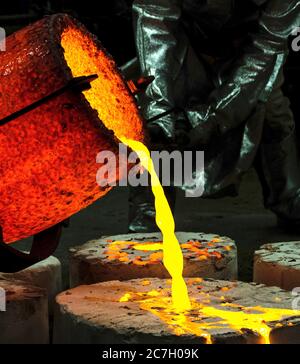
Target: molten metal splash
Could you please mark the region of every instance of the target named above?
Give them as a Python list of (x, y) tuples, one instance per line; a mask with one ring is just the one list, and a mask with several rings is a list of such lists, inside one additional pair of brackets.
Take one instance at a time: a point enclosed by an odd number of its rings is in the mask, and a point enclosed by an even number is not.
[[(103, 251), (103, 261), (107, 260), (113, 262), (117, 261), (142, 266), (161, 263), (163, 260), (163, 242), (141, 242), (118, 240), (114, 241), (108, 239)], [(218, 245), (224, 241), (220, 239), (213, 239), (208, 242), (204, 242), (196, 240), (190, 240), (181, 244), (181, 248), (185, 259), (190, 259), (195, 261), (208, 260), (216, 261), (223, 258), (233, 248), (229, 245)], [(140, 255), (132, 254), (133, 251), (142, 253)], [(217, 249), (220, 249), (220, 247), (223, 249), (221, 254)]]
[[(105, 255), (104, 261), (106, 258), (110, 261), (117, 261), (131, 263), (135, 265), (145, 266), (151, 264), (155, 264), (160, 263), (163, 259), (163, 243), (147, 243), (141, 244), (133, 242), (125, 241), (115, 241), (109, 243), (103, 254)], [(148, 258), (143, 260), (141, 256), (136, 256), (132, 257), (131, 254), (128, 254), (128, 251), (133, 249), (139, 251), (153, 251), (153, 253), (146, 257)]]
[(159, 242), (157, 243), (145, 243), (132, 245), (135, 250), (146, 251), (154, 251), (163, 250), (163, 244)]
[[(262, 344), (270, 344), (270, 334), (274, 326), (274, 322), (298, 315), (300, 311), (296, 311), (287, 309), (260, 307), (244, 307), (240, 305), (226, 302), (223, 302), (224, 297), (220, 297), (221, 301), (219, 304), (212, 304), (208, 305), (211, 297), (206, 293), (207, 299), (199, 302), (193, 298), (191, 301), (191, 310), (179, 312), (173, 309), (170, 300), (169, 290), (165, 288), (160, 290), (153, 290), (149, 292), (127, 292), (120, 300), (120, 302), (137, 302), (143, 310), (150, 312), (158, 317), (171, 328), (174, 333), (179, 336), (184, 335), (192, 335), (204, 338), (207, 344), (212, 344), (212, 340), (211, 331), (226, 330), (231, 329), (243, 334), (247, 329), (260, 335)], [(187, 283), (192, 285), (197, 279), (190, 279)], [(274, 327), (281, 327), (284, 325), (278, 322)]]

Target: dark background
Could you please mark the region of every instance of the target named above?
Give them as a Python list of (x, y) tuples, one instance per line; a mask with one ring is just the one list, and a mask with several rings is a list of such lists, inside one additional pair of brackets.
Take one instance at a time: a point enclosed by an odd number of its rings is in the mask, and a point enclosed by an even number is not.
[(15, 0), (11, 1), (1, 1), (0, 8), (0, 26), (5, 28), (8, 34), (46, 15), (62, 12), (70, 14), (80, 20), (92, 33), (96, 34), (106, 48), (120, 65), (135, 56), (135, 50), (131, 17), (131, 7), (133, 0), (84, 0), (80, 1), (68, 0)]
[[(236, 240), (239, 253), (240, 278), (244, 280), (252, 280), (252, 264), (253, 252), (263, 243), (281, 241), (299, 240), (300, 236), (280, 232), (276, 227), (275, 217), (263, 208), (260, 185), (252, 169), (245, 177), (241, 187), (240, 197), (234, 198), (227, 198), (218, 200), (186, 199), (180, 192), (175, 215), (177, 231), (201, 231), (229, 236)], [(8, 34), (46, 15), (61, 12), (69, 13), (77, 18), (88, 27), (91, 32), (95, 33), (120, 66), (135, 56), (135, 49), (131, 15), (131, 8), (132, 0), (83, 0), (79, 2), (72, 0), (39, 1), (35, 0), (0, 1), (0, 26), (4, 28)], [(68, 248), (75, 245), (79, 245), (101, 236), (127, 232), (128, 190), (124, 188), (115, 188), (112, 192), (91, 206), (72, 217), (70, 226), (64, 232), (60, 246), (56, 253), (63, 263), (64, 271), (64, 282), (67, 287), (68, 261)], [(291, 52), (285, 69), (286, 79), (284, 90), (291, 100), (299, 134), (300, 103), (298, 99), (300, 91), (300, 52)], [(28, 238), (26, 241), (18, 244), (20, 248), (26, 248), (30, 242)]]

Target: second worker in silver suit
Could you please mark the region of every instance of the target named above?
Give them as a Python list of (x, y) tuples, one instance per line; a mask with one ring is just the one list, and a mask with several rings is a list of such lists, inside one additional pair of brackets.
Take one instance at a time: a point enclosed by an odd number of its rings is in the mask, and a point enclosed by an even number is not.
[[(173, 112), (147, 125), (154, 144), (172, 145), (184, 150), (193, 149), (205, 150), (204, 197), (214, 197), (237, 193), (241, 177), (250, 167), (255, 166), (262, 184), (265, 206), (276, 214), (281, 225), (288, 227), (300, 227), (300, 172), (298, 152), (294, 133), (295, 125), (288, 99), (282, 94), (283, 69), (288, 53), (288, 37), (300, 23), (300, 1), (292, 0), (135, 0), (133, 6), (134, 24), (140, 71), (142, 75), (156, 77), (140, 100), (143, 116), (148, 120), (169, 110)], [(131, 188), (129, 230), (137, 232), (151, 231), (155, 229), (153, 199), (150, 189), (143, 187)], [(175, 202), (175, 189), (169, 186), (166, 192), (172, 208)]]

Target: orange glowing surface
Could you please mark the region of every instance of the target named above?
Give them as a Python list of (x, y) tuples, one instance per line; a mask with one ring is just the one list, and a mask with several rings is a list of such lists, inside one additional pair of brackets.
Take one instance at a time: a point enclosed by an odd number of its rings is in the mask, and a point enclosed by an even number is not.
[[(227, 302), (225, 296), (220, 296), (220, 303), (210, 304), (210, 295), (207, 293), (201, 294), (207, 297), (199, 301), (196, 297), (191, 297), (191, 309), (186, 311), (179, 312), (171, 306), (170, 289), (165, 288), (157, 290), (153, 290), (149, 292), (128, 292), (120, 298), (120, 302), (137, 302), (143, 310), (147, 311), (158, 317), (171, 328), (174, 333), (179, 336), (189, 334), (205, 338), (207, 344), (212, 344), (211, 331), (229, 329), (242, 333), (249, 330), (260, 335), (261, 339), (260, 343), (265, 344), (270, 344), (270, 333), (274, 327), (290, 326), (294, 324), (287, 322), (283, 323), (277, 322), (295, 317), (300, 316), (300, 311), (288, 309), (263, 307), (259, 306), (251, 307), (245, 307), (238, 304)], [(189, 279), (187, 282), (188, 286), (194, 285), (200, 283), (202, 279)], [(231, 287), (223, 287), (222, 291), (229, 291)]]
[[(103, 261), (107, 260), (113, 262), (118, 261), (142, 266), (160, 263), (163, 261), (163, 242), (145, 242), (123, 241), (108, 241), (107, 246), (103, 250)], [(214, 259), (218, 260), (223, 258), (227, 252), (233, 250), (230, 245), (218, 244), (224, 241), (220, 239), (213, 239), (209, 242), (205, 242), (191, 240), (184, 243), (180, 244), (183, 254), (184, 259), (199, 260), (199, 261), (203, 260)]]
[[(134, 99), (114, 62), (94, 36), (76, 20), (64, 14), (56, 14), (42, 19), (10, 35), (6, 40), (6, 52), (0, 52), (0, 119), (4, 118), (24, 108), (67, 85), (73, 76), (86, 76), (96, 73), (99, 77), (92, 85), (92, 89), (88, 93), (90, 100), (90, 105), (81, 93), (69, 90), (41, 105), (37, 108), (1, 126), (0, 139), (0, 220), (5, 242), (10, 243), (38, 233), (68, 218), (106, 194), (112, 187), (106, 186), (100, 188), (96, 181), (95, 177), (101, 165), (95, 161), (97, 153), (106, 150), (118, 155), (118, 141), (107, 127), (134, 139), (143, 140), (143, 123)], [(118, 170), (115, 182), (124, 175)]]
[(124, 81), (116, 70), (116, 65), (112, 58), (108, 57), (106, 52), (92, 39), (86, 34), (76, 28), (70, 27), (65, 29), (61, 37), (61, 44), (64, 50), (64, 57), (74, 77), (93, 74), (97, 74), (98, 78), (92, 82), (92, 86), (90, 90), (84, 91), (84, 95), (93, 109), (97, 111), (100, 120), (103, 122), (107, 129), (112, 130), (116, 137), (124, 136), (135, 139), (142, 139), (143, 132), (136, 106), (133, 98), (129, 96), (129, 91)]

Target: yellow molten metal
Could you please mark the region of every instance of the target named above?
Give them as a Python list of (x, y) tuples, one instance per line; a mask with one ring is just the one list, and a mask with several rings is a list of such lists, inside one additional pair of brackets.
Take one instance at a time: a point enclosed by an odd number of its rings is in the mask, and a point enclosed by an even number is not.
[[(212, 344), (211, 332), (226, 329), (232, 329), (242, 333), (246, 330), (250, 330), (255, 333), (261, 336), (261, 344), (270, 344), (270, 334), (274, 326), (274, 322), (283, 320), (300, 315), (300, 311), (290, 309), (265, 307), (258, 306), (254, 307), (245, 307), (236, 303), (222, 302), (209, 305), (211, 296), (207, 293), (203, 295), (208, 298), (199, 302), (193, 297), (191, 303), (191, 310), (184, 312), (179, 312), (173, 309), (170, 304), (169, 289), (161, 289), (148, 292), (127, 292), (118, 302), (135, 302), (139, 304), (140, 308), (153, 314), (161, 319), (175, 334), (179, 336), (188, 334), (204, 338), (207, 344)], [(189, 279), (188, 284), (192, 285), (195, 279)], [(283, 323), (279, 323), (274, 327), (282, 327)], [(292, 325), (291, 323), (286, 326)]]
[(132, 245), (135, 250), (144, 251), (156, 251), (163, 250), (163, 244), (158, 242), (159, 243), (144, 243)]
[(155, 198), (156, 220), (157, 225), (162, 232), (163, 242), (163, 262), (165, 266), (172, 278), (172, 295), (173, 305), (176, 310), (182, 311), (190, 309), (191, 306), (186, 285), (182, 275), (183, 271), (183, 256), (180, 245), (175, 234), (175, 224), (174, 219), (162, 186), (157, 175), (148, 148), (143, 143), (125, 138), (126, 137), (120, 137), (121, 142), (122, 142), (136, 152), (140, 160), (141, 166), (147, 170), (151, 177), (151, 184), (153, 193)]

